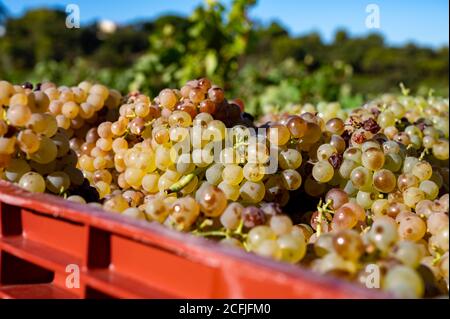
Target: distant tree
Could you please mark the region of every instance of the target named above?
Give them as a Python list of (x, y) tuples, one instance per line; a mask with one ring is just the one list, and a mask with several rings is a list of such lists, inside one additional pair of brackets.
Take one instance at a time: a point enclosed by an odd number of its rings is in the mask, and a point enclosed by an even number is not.
[(29, 11), (22, 17), (15, 19), (6, 19), (6, 25), (7, 33), (1, 40), (2, 48), (5, 54), (9, 56), (11, 67), (24, 68), (32, 68), (38, 61), (53, 60), (59, 61), (66, 60), (72, 60), (80, 54), (81, 49), (78, 44), (81, 31), (76, 29), (66, 29), (65, 24), (66, 14), (62, 11), (45, 9), (38, 9)]

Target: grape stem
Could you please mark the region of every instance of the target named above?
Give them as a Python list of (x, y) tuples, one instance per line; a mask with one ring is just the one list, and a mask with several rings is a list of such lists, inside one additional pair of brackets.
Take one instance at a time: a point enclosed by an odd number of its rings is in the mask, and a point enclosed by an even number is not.
[(166, 189), (167, 194), (170, 194), (179, 192), (191, 182), (195, 176), (199, 175), (204, 169), (205, 168), (198, 168), (193, 171), (193, 172), (188, 174), (184, 176), (179, 180), (175, 183), (171, 185), (168, 189)]
[(438, 247), (434, 245), (432, 245), (432, 249), (436, 254), (432, 262), (433, 266), (436, 266), (441, 260), (443, 255), (443, 251)]
[(322, 227), (323, 213), (327, 213), (334, 214), (334, 211), (328, 207), (332, 204), (332, 200), (331, 199), (324, 203), (321, 198), (317, 206), (318, 215), (317, 218), (318, 225), (317, 223), (317, 229), (316, 231), (317, 237), (320, 237), (322, 232)]
[(401, 92), (404, 96), (408, 96), (410, 92), (410, 89), (406, 88), (406, 87), (403, 82), (400, 82), (399, 84), (401, 91)]
[(245, 246), (245, 240), (247, 236), (247, 234), (242, 233), (244, 224), (243, 220), (241, 219), (239, 224), (235, 231), (223, 228), (219, 229), (220, 230), (208, 231), (204, 232), (200, 230), (204, 225), (205, 221), (204, 221), (200, 224), (199, 229), (192, 231), (192, 234), (203, 237), (219, 237), (228, 238), (232, 237), (234, 238), (238, 237), (239, 240), (243, 243), (245, 248), (248, 250), (248, 247)]
[(427, 148), (423, 148), (425, 149), (421, 152), (419, 159), (419, 161), (422, 161), (423, 160), (425, 156), (429, 154), (429, 150)]

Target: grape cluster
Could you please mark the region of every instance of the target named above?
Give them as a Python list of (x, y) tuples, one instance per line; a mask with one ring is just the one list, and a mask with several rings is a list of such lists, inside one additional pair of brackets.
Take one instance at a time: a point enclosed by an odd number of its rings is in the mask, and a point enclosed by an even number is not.
[(14, 183), (31, 192), (48, 192), (54, 194), (69, 196), (83, 188), (85, 193), (93, 200), (97, 199), (95, 195), (96, 191), (87, 184), (81, 171), (76, 168), (78, 160), (76, 153), (70, 148), (69, 135), (68, 131), (59, 127), (56, 117), (49, 111), (50, 101), (49, 95), (43, 91), (44, 85), (33, 91), (29, 85), (13, 85), (5, 81), (0, 81), (0, 178)]
[(72, 88), (43, 83), (33, 91), (31, 86), (14, 86), (4, 81), (0, 82), (0, 178), (20, 184), (26, 190), (64, 194), (72, 201), (89, 204), (132, 218), (161, 223), (168, 227), (201, 236), (266, 257), (311, 268), (317, 272), (341, 277), (367, 286), (369, 266), (378, 268), (381, 288), (400, 297), (434, 296), (448, 293), (448, 225), (449, 197), (448, 192), (449, 150), (448, 101), (443, 98), (384, 95), (356, 109), (343, 111), (337, 103), (308, 104), (292, 108), (291, 113), (269, 114), (256, 121), (244, 111), (244, 103), (239, 99), (227, 100), (223, 89), (204, 78), (187, 82), (181, 89), (164, 89), (153, 99), (135, 91), (123, 97), (119, 92), (85, 81)]

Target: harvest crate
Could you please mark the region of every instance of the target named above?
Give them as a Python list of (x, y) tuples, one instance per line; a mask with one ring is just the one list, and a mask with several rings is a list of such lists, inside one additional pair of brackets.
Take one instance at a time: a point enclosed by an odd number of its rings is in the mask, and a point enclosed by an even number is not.
[[(167, 229), (159, 224), (135, 221), (119, 215), (105, 212), (99, 209), (71, 202), (47, 194), (31, 194), (7, 182), (0, 181), (0, 297), (7, 298), (381, 298), (386, 296), (377, 291), (367, 290), (343, 281), (326, 276), (321, 276), (296, 266), (276, 262), (235, 249), (221, 246), (205, 239)], [(73, 284), (73, 268), (79, 266), (79, 287)]]

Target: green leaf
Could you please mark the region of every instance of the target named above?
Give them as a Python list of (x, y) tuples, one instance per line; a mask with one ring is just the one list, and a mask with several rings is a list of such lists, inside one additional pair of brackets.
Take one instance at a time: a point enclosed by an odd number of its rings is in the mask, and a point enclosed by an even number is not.
[(206, 74), (209, 76), (211, 76), (215, 71), (218, 65), (218, 61), (216, 53), (213, 51), (209, 51), (206, 56), (205, 58), (205, 62)]

